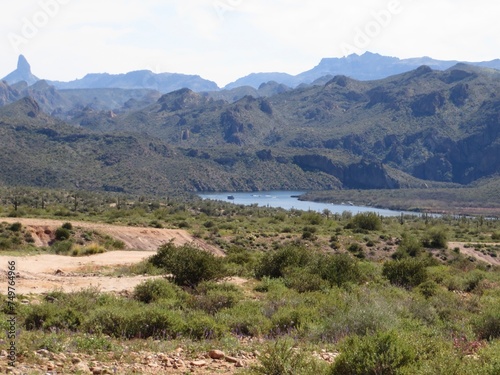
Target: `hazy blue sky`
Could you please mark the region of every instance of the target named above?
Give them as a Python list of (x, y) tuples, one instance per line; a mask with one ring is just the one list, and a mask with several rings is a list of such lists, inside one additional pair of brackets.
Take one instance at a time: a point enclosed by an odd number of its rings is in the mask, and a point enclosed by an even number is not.
[(349, 53), (369, 51), (402, 58), (428, 56), (440, 59), (475, 61), (491, 60), (500, 57), (500, 2), (487, 0), (215, 0), (0, 0), (0, 48), (2, 55), (0, 62), (0, 78), (15, 69), (18, 53), (24, 54), (32, 66), (33, 73), (39, 77), (56, 80), (73, 80), (91, 72), (121, 73), (134, 70), (147, 69), (157, 72), (174, 72), (199, 75), (216, 82), (221, 86), (252, 72), (280, 71), (295, 74), (312, 68), (324, 57), (341, 57)]

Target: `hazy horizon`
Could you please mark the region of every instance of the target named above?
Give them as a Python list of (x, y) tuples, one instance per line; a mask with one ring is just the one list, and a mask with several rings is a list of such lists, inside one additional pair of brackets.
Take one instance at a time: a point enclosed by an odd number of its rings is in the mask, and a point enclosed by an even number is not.
[(282, 72), (294, 75), (313, 68), (324, 58), (345, 56), (352, 53), (362, 54), (367, 51), (400, 58), (414, 58), (426, 56), (441, 60), (454, 60), (474, 62), (492, 60), (499, 57), (500, 39), (493, 37), (500, 28), (496, 18), (500, 4), (480, 0), (472, 5), (464, 0), (442, 0), (437, 3), (429, 0), (362, 0), (355, 2), (318, 0), (311, 4), (296, 0), (169, 0), (138, 0), (98, 2), (94, 0), (30, 0), (5, 4), (0, 16), (2, 36), (0, 44), (5, 56), (0, 63), (0, 76), (5, 76), (16, 68), (18, 55), (23, 54), (31, 64), (33, 73), (40, 78), (62, 81), (78, 79), (89, 73), (105, 73), (116, 74), (139, 70), (200, 75), (205, 79), (215, 82), (221, 87), (251, 73), (264, 72)]

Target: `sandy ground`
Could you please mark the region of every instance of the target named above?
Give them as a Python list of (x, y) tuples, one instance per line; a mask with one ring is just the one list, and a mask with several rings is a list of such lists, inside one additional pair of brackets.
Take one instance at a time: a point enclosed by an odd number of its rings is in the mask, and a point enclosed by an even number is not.
[[(0, 289), (0, 293), (7, 293), (7, 273), (9, 261), (15, 261), (17, 274), (16, 289), (16, 294), (36, 294), (45, 293), (53, 290), (76, 291), (90, 287), (96, 287), (105, 292), (112, 292), (129, 291), (142, 281), (153, 277), (150, 276), (116, 277), (101, 276), (103, 269), (109, 269), (137, 263), (154, 254), (159, 246), (172, 240), (178, 245), (191, 243), (218, 256), (224, 256), (223, 252), (219, 249), (191, 236), (188, 232), (181, 230), (146, 228), (122, 226), (95, 223), (71, 221), (72, 226), (95, 230), (124, 242), (126, 251), (115, 251), (84, 257), (72, 257), (46, 254), (31, 256), (0, 256), (0, 287), (4, 285), (4, 290)], [(45, 232), (52, 231), (61, 226), (64, 221), (41, 219), (11, 218), (0, 218), (0, 222), (20, 222), (33, 234), (36, 246), (47, 246), (50, 238)]]

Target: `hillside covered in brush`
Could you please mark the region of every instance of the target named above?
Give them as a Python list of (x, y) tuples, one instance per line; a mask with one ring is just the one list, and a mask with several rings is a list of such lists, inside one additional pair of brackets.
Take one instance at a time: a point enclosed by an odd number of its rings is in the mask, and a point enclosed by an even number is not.
[(467, 185), (482, 178), (494, 176), (500, 172), (500, 71), (459, 64), (445, 71), (434, 71), (425, 65), (413, 71), (375, 81), (357, 81), (344, 76), (337, 76), (322, 84), (289, 90), (273, 90), (265, 97), (246, 96), (236, 101), (227, 101), (220, 96), (183, 89), (162, 96), (151, 90), (59, 90), (42, 81), (28, 87), (19, 84), (11, 86), (4, 82), (0, 87), (0, 102), (5, 105), (0, 111), (1, 130), (7, 145), (2, 151), (2, 183), (130, 191), (166, 192), (175, 189), (194, 191), (221, 190), (310, 189), (320, 190), (341, 188), (374, 189)]

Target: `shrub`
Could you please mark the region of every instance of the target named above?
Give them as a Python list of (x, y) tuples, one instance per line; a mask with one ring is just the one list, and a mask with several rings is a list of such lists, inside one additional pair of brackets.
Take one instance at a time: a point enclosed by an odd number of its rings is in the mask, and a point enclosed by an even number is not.
[(278, 340), (267, 347), (261, 356), (259, 356), (260, 364), (256, 366), (253, 366), (251, 370), (253, 374), (272, 375), (317, 375), (325, 372), (324, 371), (321, 364), (295, 348), (292, 340)]
[(380, 218), (376, 213), (372, 212), (368, 212), (366, 213), (359, 213), (353, 217), (348, 225), (349, 228), (354, 229), (358, 229), (362, 230), (373, 231), (380, 230), (382, 227), (382, 222)]
[(277, 336), (289, 334), (293, 331), (300, 328), (305, 328), (305, 326), (311, 319), (311, 315), (313, 314), (313, 310), (312, 310), (307, 307), (299, 306), (301, 307), (282, 306), (272, 315), (271, 319), (273, 327), (272, 332), (273, 335)]
[(422, 242), (424, 247), (431, 248), (447, 248), (448, 242), (448, 236), (446, 228), (442, 227), (432, 227), (426, 234)]
[(8, 250), (12, 248), (13, 246), (13, 244), (11, 240), (6, 238), (0, 238), (0, 250)]
[(350, 282), (357, 282), (361, 276), (357, 261), (353, 259), (347, 254), (334, 254), (334, 255), (322, 257), (318, 263), (319, 273), (323, 279), (328, 281), (331, 286), (342, 286)]
[(215, 321), (215, 319), (208, 315), (204, 313), (200, 312), (195, 312), (188, 316), (187, 322), (185, 328), (185, 332), (187, 335), (189, 337), (196, 340), (208, 340), (221, 338), (225, 334), (226, 329), (223, 325)]
[(73, 242), (70, 240), (65, 240), (63, 241), (57, 242), (52, 245), (52, 250), (57, 254), (69, 254), (73, 245)]
[(500, 338), (500, 307), (498, 303), (495, 308), (491, 308), (486, 311), (476, 318), (474, 322), (474, 329), (479, 338), (486, 340), (491, 340)]
[(63, 228), (69, 230), (70, 232), (73, 228), (72, 224), (69, 222), (67, 222), (63, 224), (62, 227)]
[(18, 222), (14, 223), (8, 228), (13, 232), (20, 232), (22, 228), (22, 224)]
[(148, 303), (154, 302), (158, 300), (163, 298), (168, 299), (174, 299), (177, 295), (177, 291), (175, 287), (169, 282), (165, 280), (159, 279), (154, 279), (152, 280), (147, 280), (141, 283), (135, 287), (133, 294), (133, 298), (141, 302)]
[(179, 312), (173, 311), (150, 305), (146, 307), (128, 303), (124, 305), (118, 304), (104, 306), (92, 311), (89, 317), (84, 323), (84, 329), (91, 334), (103, 334), (119, 338), (149, 338), (149, 337), (161, 339), (172, 338), (176, 338), (184, 333), (186, 329), (186, 325), (182, 316)]
[(71, 232), (67, 228), (59, 227), (61, 228), (57, 228), (55, 232), (55, 236), (56, 240), (61, 241), (68, 240), (71, 236)]
[(350, 337), (341, 345), (340, 354), (336, 359), (331, 368), (330, 375), (342, 375), (346, 374), (355, 375), (372, 375), (380, 374), (389, 375), (398, 374), (400, 370), (416, 361), (416, 354), (408, 342), (402, 340), (393, 332), (386, 332), (364, 337), (354, 336)]
[(284, 281), (286, 286), (295, 290), (301, 293), (306, 292), (314, 291), (318, 291), (328, 287), (328, 284), (318, 273), (311, 269), (307, 268), (293, 268), (287, 270), (284, 277)]
[(271, 328), (271, 321), (264, 314), (264, 309), (261, 302), (251, 301), (243, 301), (230, 308), (220, 310), (217, 314), (217, 320), (229, 328), (232, 333), (239, 336), (246, 336), (259, 337), (270, 332)]
[(202, 282), (196, 289), (197, 295), (192, 296), (190, 303), (191, 307), (202, 310), (210, 314), (214, 314), (218, 311), (224, 308), (232, 308), (241, 298), (241, 292), (237, 286), (230, 284), (217, 284), (213, 282)]
[[(344, 297), (344, 301), (337, 301), (329, 306), (324, 308), (324, 319), (318, 331), (315, 336), (322, 341), (327, 342), (336, 342), (350, 335), (358, 335), (360, 336), (373, 334), (378, 331), (392, 329), (398, 325), (399, 320), (394, 310), (394, 304), (377, 295), (372, 295), (368, 289), (360, 289), (360, 296), (353, 298), (355, 296), (350, 296)], [(340, 297), (331, 296), (337, 299)]]
[(172, 241), (159, 248), (157, 254), (153, 255), (149, 260), (154, 266), (163, 268), (168, 272), (172, 274), (172, 278), (175, 283), (182, 286), (189, 286), (194, 287), (203, 281), (216, 279), (224, 275), (221, 259), (216, 257), (212, 254), (187, 244), (176, 248)]
[(395, 260), (386, 262), (383, 267), (383, 276), (387, 278), (392, 284), (406, 288), (411, 288), (417, 286), (427, 280), (428, 275), (425, 265), (422, 261), (412, 258), (406, 258), (408, 259)]
[(400, 259), (406, 256), (415, 257), (419, 256), (422, 250), (422, 243), (414, 236), (410, 235), (407, 233), (403, 233), (402, 238), (397, 251), (393, 257), (397, 259)]
[(257, 278), (260, 279), (266, 276), (273, 278), (283, 277), (286, 269), (290, 267), (304, 267), (312, 260), (312, 256), (310, 252), (303, 247), (295, 246), (288, 246), (280, 248), (276, 251), (265, 254), (256, 268), (255, 273)]
[(431, 280), (427, 280), (418, 286), (418, 290), (424, 297), (428, 298), (433, 296), (436, 295), (437, 291), (439, 287), (437, 283), (435, 281)]
[(72, 307), (63, 307), (57, 306), (51, 303), (44, 303), (40, 305), (33, 306), (32, 310), (27, 314), (25, 321), (26, 329), (31, 330), (42, 329), (46, 330), (59, 329), (67, 329), (75, 331), (79, 328), (84, 319), (83, 314)]

